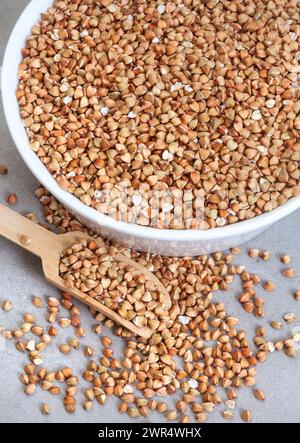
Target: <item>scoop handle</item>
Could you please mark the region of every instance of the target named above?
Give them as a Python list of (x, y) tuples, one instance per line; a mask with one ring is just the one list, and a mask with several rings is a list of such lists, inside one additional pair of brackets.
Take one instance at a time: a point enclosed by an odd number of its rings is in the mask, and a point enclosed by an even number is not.
[(5, 206), (0, 203), (0, 235), (20, 246), (26, 250), (41, 258), (51, 256), (51, 251), (55, 248), (57, 241), (57, 236), (53, 233), (44, 228)]

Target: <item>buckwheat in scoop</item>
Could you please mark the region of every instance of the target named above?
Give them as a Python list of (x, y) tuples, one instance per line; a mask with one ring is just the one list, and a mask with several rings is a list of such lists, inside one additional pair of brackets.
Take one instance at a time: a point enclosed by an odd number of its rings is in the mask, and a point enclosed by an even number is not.
[(156, 288), (154, 282), (148, 279), (138, 271), (127, 264), (115, 260), (113, 256), (117, 254), (117, 249), (113, 247), (99, 246), (96, 241), (88, 242), (82, 239), (82, 241), (63, 251), (60, 264), (60, 274), (66, 282), (66, 286), (70, 289), (76, 288), (101, 302), (109, 308), (115, 311), (121, 316), (134, 323), (138, 327), (148, 326), (153, 330), (159, 329), (161, 319), (165, 318), (169, 319), (169, 314), (165, 312), (163, 295)]

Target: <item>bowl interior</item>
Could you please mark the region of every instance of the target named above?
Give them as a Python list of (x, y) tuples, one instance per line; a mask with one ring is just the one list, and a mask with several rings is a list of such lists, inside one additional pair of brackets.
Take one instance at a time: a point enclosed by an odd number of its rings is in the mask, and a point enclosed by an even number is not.
[(15, 93), (18, 81), (17, 77), (18, 67), (21, 60), (21, 51), (33, 25), (39, 21), (41, 13), (46, 11), (52, 4), (52, 0), (32, 0), (24, 10), (13, 30), (7, 45), (2, 68), (2, 98), (5, 115), (10, 132), (16, 146), (23, 159), (31, 171), (36, 177), (48, 190), (58, 200), (76, 214), (89, 220), (96, 225), (115, 230), (127, 235), (132, 235), (143, 238), (158, 240), (180, 241), (209, 240), (224, 238), (262, 228), (276, 221), (300, 207), (300, 197), (290, 199), (286, 204), (270, 212), (258, 216), (252, 219), (221, 227), (205, 230), (162, 230), (118, 221), (90, 207), (85, 206), (82, 202), (68, 192), (62, 190), (35, 153), (30, 149), (27, 134), (20, 117), (18, 104)]

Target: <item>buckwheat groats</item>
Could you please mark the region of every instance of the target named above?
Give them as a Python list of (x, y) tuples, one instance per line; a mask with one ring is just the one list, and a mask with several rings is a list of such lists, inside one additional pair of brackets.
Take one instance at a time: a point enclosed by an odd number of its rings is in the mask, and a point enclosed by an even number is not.
[[(152, 1), (134, 0), (56, 0), (33, 29), (24, 49), (17, 92), (21, 116), (28, 133), (30, 145), (60, 185), (88, 205), (119, 219), (162, 228), (211, 228), (248, 219), (272, 210), (300, 192), (300, 109), (299, 80), (300, 6), (297, 0), (256, 1), (196, 0)], [(159, 217), (153, 217), (154, 192), (166, 193), (171, 198), (158, 203)], [(184, 217), (174, 200), (187, 198), (192, 202), (190, 210)], [(199, 195), (202, 209), (198, 215)]]
[[(119, 296), (126, 301), (134, 298), (136, 284), (144, 289), (140, 300), (137, 292), (138, 303), (133, 302), (128, 312), (136, 316), (141, 314), (141, 300), (148, 311), (154, 294), (143, 279), (126, 268), (107, 264), (117, 251), (137, 261), (151, 270), (170, 293), (172, 306), (164, 315), (158, 317), (158, 323), (149, 339), (137, 336), (92, 309), (90, 320), (81, 315), (81, 309), (68, 293), (55, 294), (41, 298), (39, 293), (28, 298), (29, 308), (13, 326), (9, 320), (11, 301), (3, 297), (3, 310), (1, 317), (0, 336), (10, 341), (20, 353), (23, 369), (19, 378), (26, 396), (36, 396), (40, 389), (48, 392), (50, 405), (36, 403), (42, 414), (57, 413), (57, 402), (62, 402), (67, 413), (74, 413), (80, 407), (87, 411), (101, 407), (112, 408), (111, 397), (117, 397), (118, 411), (135, 420), (141, 420), (147, 416), (151, 422), (154, 413), (160, 414), (161, 419), (183, 423), (194, 422), (202, 423), (217, 413), (226, 420), (259, 421), (261, 410), (243, 397), (240, 388), (249, 388), (252, 396), (268, 408), (271, 400), (267, 389), (265, 394), (260, 377), (261, 363), (268, 361), (272, 354), (284, 353), (290, 359), (298, 358), (300, 335), (296, 322), (296, 314), (285, 307), (285, 298), (294, 295), (297, 301), (300, 291), (280, 272), (284, 255), (257, 248), (249, 250), (250, 256), (258, 259), (258, 271), (264, 279), (249, 271), (242, 248), (234, 248), (228, 253), (218, 252), (207, 256), (177, 258), (141, 253), (100, 239), (94, 234), (94, 239), (87, 243), (79, 243), (64, 251), (61, 257), (60, 273), (66, 280), (94, 297), (105, 297), (108, 303), (115, 302), (114, 286), (118, 280)], [(35, 192), (43, 207), (44, 219), (55, 231), (64, 232), (75, 230), (88, 231), (42, 187)], [(268, 258), (277, 256), (278, 274), (282, 282), (278, 315), (270, 319), (270, 312), (263, 318), (263, 300), (259, 295), (270, 271)], [(242, 329), (245, 323), (232, 305), (233, 312), (229, 313), (226, 307), (224, 290), (230, 291), (227, 295), (233, 298), (236, 290), (231, 284), (238, 279), (243, 292), (239, 300), (244, 306), (252, 303), (254, 309), (247, 311), (257, 316), (247, 333)], [(289, 251), (288, 263), (298, 269), (295, 259)], [(38, 222), (37, 216), (30, 212), (27, 217)], [(117, 311), (121, 303), (110, 306)], [(96, 291), (95, 281), (101, 284)], [(53, 352), (60, 352), (57, 360)], [(74, 364), (74, 354), (79, 365)]]
[(161, 321), (170, 321), (170, 316), (166, 309), (164, 302), (164, 295), (157, 290), (154, 282), (129, 265), (116, 260), (117, 248), (112, 246), (108, 247), (104, 244), (100, 245), (95, 241), (88, 242), (84, 239), (62, 252), (59, 271), (66, 283), (66, 287), (70, 289), (76, 288), (99, 301), (109, 308), (115, 311), (122, 317), (133, 322), (136, 326), (141, 327), (148, 326), (153, 332), (162, 330), (160, 327)]

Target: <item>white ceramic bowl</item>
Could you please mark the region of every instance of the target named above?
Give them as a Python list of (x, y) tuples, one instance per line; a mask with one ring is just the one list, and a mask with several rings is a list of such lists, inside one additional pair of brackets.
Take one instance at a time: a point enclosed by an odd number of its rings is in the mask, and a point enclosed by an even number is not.
[(85, 205), (74, 196), (60, 188), (57, 183), (36, 155), (30, 150), (27, 135), (20, 118), (18, 105), (15, 94), (17, 83), (17, 74), (18, 66), (21, 60), (21, 50), (24, 46), (25, 39), (30, 33), (31, 28), (40, 18), (40, 13), (45, 11), (52, 4), (52, 0), (32, 0), (25, 9), (15, 26), (8, 42), (3, 62), (2, 73), (2, 97), (5, 115), (11, 135), (20, 154), (29, 168), (36, 177), (63, 205), (75, 214), (79, 220), (94, 231), (106, 237), (113, 239), (126, 245), (144, 251), (158, 253), (163, 255), (182, 256), (199, 255), (226, 249), (242, 243), (259, 234), (276, 222), (294, 211), (300, 207), (300, 197), (291, 199), (284, 205), (271, 212), (258, 216), (253, 219), (222, 227), (206, 230), (161, 230), (117, 221)]

